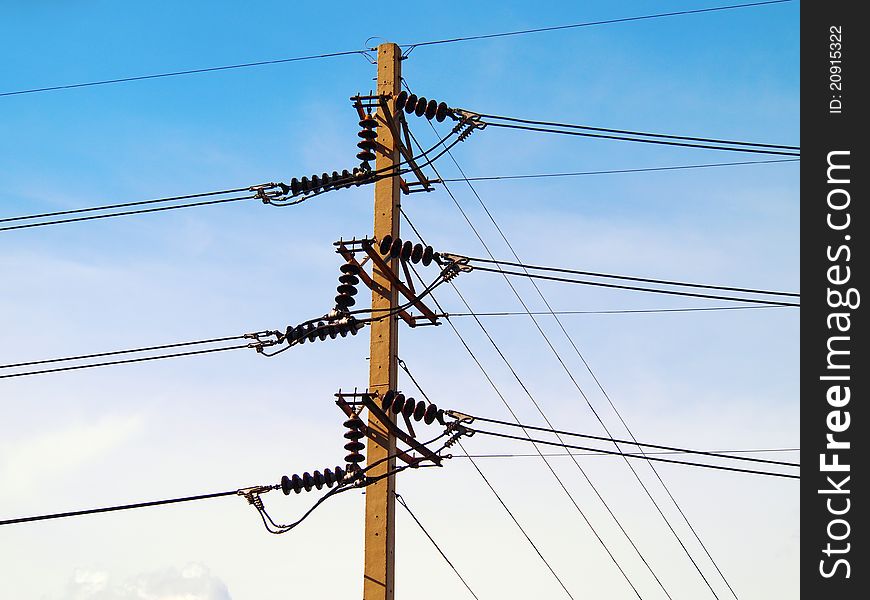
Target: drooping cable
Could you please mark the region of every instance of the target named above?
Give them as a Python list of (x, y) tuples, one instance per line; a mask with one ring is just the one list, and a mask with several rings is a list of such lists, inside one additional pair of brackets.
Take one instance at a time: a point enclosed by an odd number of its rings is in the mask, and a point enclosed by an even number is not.
[(770, 300), (708, 294), (625, 285), (574, 279), (525, 272), (509, 271), (500, 268), (496, 269), (477, 266), (473, 269), (509, 276), (525, 277), (531, 279), (535, 279), (582, 285), (651, 293), (718, 300), (787, 307), (800, 307), (800, 303)]
[[(611, 436), (609, 429), (550, 340), (506, 275), (502, 273), (506, 281), (559, 362), (589, 408), (607, 434)], [(628, 459), (623, 457), (625, 463), (659, 514), (714, 597), (718, 600), (718, 595), (683, 541), (653, 496)], [(635, 440), (634, 434), (629, 430), (627, 425), (579, 349), (535, 281), (531, 278), (531, 283), (575, 351), (630, 435)], [(652, 463), (648, 461), (648, 464), (683, 519), (733, 596), (737, 599), (736, 593), (695, 529)], [(448, 154), (485, 212), (510, 250), (517, 262), (522, 262), (508, 239), (479, 194), (453, 155)], [(466, 216), (466, 220), (475, 232), (492, 260), (494, 257)], [(577, 459), (571, 458), (578, 467)], [(644, 449), (638, 447), (642, 455)], [(528, 276), (528, 271), (524, 269), (524, 273)], [(458, 205), (454, 197), (454, 203)]]
[[(599, 534), (553, 467), (537, 446), (532, 444), (544, 463), (579, 514), (637, 597), (642, 598), (636, 587)], [(445, 318), (450, 327), (496, 394), (516, 421), (520, 422), (508, 401), (464, 338), (450, 319)], [(521, 530), (541, 558), (546, 561), (508, 508), (499, 497), (500, 501), (511, 518)], [(410, 377), (412, 381), (424, 397), (428, 399), (428, 397), (411, 374), (406, 365), (402, 361), (400, 365)], [(400, 209), (403, 216), (421, 241), (425, 240), (410, 220), (404, 210)], [(480, 468), (472, 461), (475, 467), (492, 491), (498, 497), (497, 491), (487, 481)], [(439, 311), (444, 311), (433, 294), (432, 299)], [(412, 272), (420, 278), (415, 268), (412, 264)]]
[(401, 44), (400, 46), (408, 48), (406, 55), (414, 48), (435, 45), (523, 35), (564, 30), (587, 27), (647, 20), (678, 16), (682, 16), (757, 7), (790, 2), (793, 0), (770, 0), (765, 1), (730, 5), (669, 12), (586, 22), (506, 32), (459, 37), (431, 41)]
[[(584, 171), (514, 175), (478, 176), (468, 177), (467, 181), (491, 181), (570, 177), (617, 174), (660, 172), (734, 166), (755, 165), (800, 162), (800, 158), (790, 158), (788, 159), (779, 159), (710, 163), (656, 167)], [(464, 182), (465, 178), (447, 178), (445, 182)]]
[(476, 600), (480, 600), (452, 562), (446, 555), (439, 545), (423, 525), (407, 504), (404, 498), (399, 494), (394, 492), (395, 498), (399, 503), (408, 513), (421, 530), (433, 545), (438, 552), (451, 568), (468, 591)]
[(477, 429), (471, 429), (477, 434), (528, 442), (562, 448), (570, 450), (580, 450), (630, 458), (648, 461), (654, 461), (719, 470), (794, 479), (800, 479), (800, 475), (791, 474), (772, 471), (764, 471), (724, 465), (709, 464), (665, 458), (658, 456), (653, 456), (649, 454), (639, 454), (627, 453), (615, 450), (609, 450), (545, 440), (512, 435), (499, 432), (494, 432)]
[(583, 131), (588, 131), (636, 136), (669, 140), (675, 140), (687, 142), (704, 142), (712, 144), (740, 146), (752, 148), (759, 148), (800, 151), (800, 146), (784, 145), (719, 139), (635, 131), (629, 130), (597, 127), (549, 121), (534, 120), (482, 113), (478, 113), (480, 117), (530, 125), (536, 125)]
[(687, 282), (605, 273), (556, 267), (532, 265), (517, 262), (495, 259), (489, 259), (473, 257), (464, 257), (473, 262), (477, 262), (518, 267), (528, 270), (534, 270), (573, 274), (603, 278), (649, 283), (672, 286), (738, 292), (760, 295), (768, 295), (800, 298), (800, 293), (765, 290), (721, 285), (692, 283)]
[[(630, 545), (646, 567), (666, 596), (671, 597), (668, 591), (661, 580), (655, 572), (647, 559), (642, 553), (601, 494), (589, 477), (585, 470), (573, 456), (572, 458), (574, 464), (607, 511)], [(473, 317), (476, 322), (521, 386), (532, 403), (548, 425), (552, 426), (548, 418), (538, 403), (521, 380), (510, 363), (498, 347), (485, 327), (478, 317)], [(445, 184), (445, 189), (462, 216), (486, 251), (488, 255), (493, 257), (487, 245), (473, 224), (449, 187)], [(505, 277), (506, 282), (520, 302), (524, 309), (528, 312), (528, 308), (510, 281)], [(469, 313), (475, 313), (464, 298), (455, 285), (452, 286), (461, 299)], [(611, 554), (611, 557), (630, 585), (637, 595), (639, 595), (634, 585), (630, 580)], [(463, 177), (466, 176), (451, 153), (447, 153), (460, 171)], [(541, 453), (541, 457), (547, 464), (552, 469), (549, 463), (543, 455), (538, 447), (533, 444), (535, 450)], [(532, 315), (532, 319), (539, 331), (543, 334), (543, 332), (535, 319)], [(519, 419), (513, 414), (514, 420), (519, 423)], [(467, 182), (474, 192), (476, 192), (470, 182)], [(484, 209), (488, 211), (480, 199), (479, 199)], [(524, 431), (525, 435), (530, 438), (528, 432)], [(605, 548), (610, 555), (610, 553), (605, 544)], [(549, 341), (544, 333), (545, 340)], [(407, 221), (407, 215), (405, 217)]]
[(736, 146), (732, 147), (728, 146), (687, 142), (680, 142), (658, 139), (594, 133), (564, 129), (507, 123), (487, 122), (487, 126), (517, 130), (544, 133), (548, 133), (590, 138), (602, 139), (689, 148), (748, 153), (771, 155), (800, 157), (799, 152)]
[(525, 424), (518, 424), (507, 421), (473, 415), (467, 415), (474, 420), (516, 428), (527, 429), (554, 434), (615, 443), (627, 444), (659, 450), (664, 450), (681, 454), (692, 454), (734, 460), (793, 467), (800, 467), (799, 463), (738, 456), (730, 456), (716, 452), (696, 450), (659, 444), (655, 444), (582, 433), (550, 428), (541, 427)]

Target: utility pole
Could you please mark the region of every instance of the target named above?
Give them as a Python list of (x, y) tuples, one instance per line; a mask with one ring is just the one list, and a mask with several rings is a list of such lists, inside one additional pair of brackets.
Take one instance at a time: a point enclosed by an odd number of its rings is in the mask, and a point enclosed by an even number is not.
[[(365, 535), (363, 600), (394, 600), (395, 534), (395, 477), (387, 477), (367, 487), (365, 494)], [(397, 387), (398, 321), (395, 316), (371, 323), (369, 390), (382, 393)], [(390, 234), (394, 240), (399, 237), (400, 177), (386, 177), (375, 182), (374, 215), (374, 236), (379, 240)], [(401, 50), (397, 44), (385, 43), (377, 47), (377, 95), (393, 99), (401, 89)], [(382, 291), (375, 288), (372, 294), (372, 315), (376, 316), (397, 307), (398, 303), (397, 289), (390, 279), (374, 268), (373, 279)], [(382, 445), (371, 439), (367, 445), (367, 466), (396, 453), (396, 438), (370, 412), (368, 426), (387, 441)], [(377, 153), (376, 170), (388, 169), (399, 163), (399, 151), (390, 129), (384, 122), (385, 115), (380, 115), (377, 140), (380, 146)], [(394, 468), (395, 459), (391, 458), (372, 468), (366, 475), (373, 477), (383, 474)], [(393, 272), (398, 272), (398, 259), (386, 257)]]

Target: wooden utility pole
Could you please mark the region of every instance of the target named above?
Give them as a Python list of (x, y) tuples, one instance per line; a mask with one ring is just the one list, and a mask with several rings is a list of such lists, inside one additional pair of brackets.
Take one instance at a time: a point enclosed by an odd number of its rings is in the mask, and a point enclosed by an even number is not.
[[(395, 477), (387, 477), (367, 487), (365, 494), (365, 546), (363, 596), (364, 600), (394, 600), (395, 495)], [(371, 323), (369, 390), (382, 393), (397, 386), (398, 322), (396, 316)], [(374, 217), (374, 236), (379, 240), (390, 234), (394, 240), (399, 237), (400, 190), (398, 177), (386, 177), (375, 182)], [(401, 49), (391, 42), (377, 46), (377, 95), (393, 98), (399, 93), (401, 84)], [(384, 274), (374, 269), (373, 280), (387, 292), (381, 293), (376, 287), (372, 295), (372, 315), (377, 316), (387, 309), (395, 309), (399, 303), (397, 289)], [(388, 432), (380, 421), (370, 415), (368, 426), (386, 439), (386, 444), (382, 445), (370, 439), (367, 448), (367, 466), (396, 453), (396, 438)], [(394, 166), (399, 162), (399, 152), (390, 130), (381, 118), (379, 122), (377, 142), (381, 145), (377, 154), (376, 167), (378, 171)], [(376, 477), (395, 467), (395, 459), (391, 458), (372, 468), (366, 475)], [(398, 272), (398, 260), (386, 258), (394, 272)]]

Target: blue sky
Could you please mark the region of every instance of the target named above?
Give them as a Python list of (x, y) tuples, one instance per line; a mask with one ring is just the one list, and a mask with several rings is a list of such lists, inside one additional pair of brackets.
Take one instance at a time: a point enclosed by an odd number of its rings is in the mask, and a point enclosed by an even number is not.
[[(337, 388), (366, 385), (367, 335), (349, 340), (304, 346), (268, 360), (247, 351), (0, 382), (0, 516), (5, 517), (236, 488), (340, 462), (341, 416), (330, 400)], [(330, 309), (339, 263), (330, 242), (371, 232), (371, 189), (328, 193), (298, 207), (282, 209), (247, 203), (0, 233), (0, 363), (281, 328)], [(15, 215), (251, 185), (353, 166), (357, 124), (347, 97), (370, 90), (374, 69), (362, 56), (351, 56), (151, 81), (0, 98), (0, 216)], [(420, 94), (477, 111), (611, 127), (797, 145), (799, 141), (798, 3), (415, 49), (402, 66), (407, 83)], [(250, 7), (227, 2), (55, 2), (4, 2), (0, 8), (0, 91), (363, 48), (370, 36), (401, 43), (711, 6), (711, 2), (457, 3), (379, 7), (263, 2)], [(781, 164), (476, 184), (476, 188), (522, 258), (528, 263), (774, 289), (799, 290), (798, 165)], [(158, 599), (184, 593), (198, 599), (249, 598), (291, 585), (302, 595), (336, 596), (360, 593), (363, 496), (349, 492), (324, 505), (300, 529), (281, 537), (268, 536), (245, 501), (237, 498), (15, 527), (0, 530), (0, 597), (93, 600), (142, 593)], [(796, 447), (798, 440), (798, 311), (766, 310), (703, 313), (565, 316), (563, 322), (639, 439), (705, 449)], [(659, 470), (741, 598), (791, 597), (797, 593), (798, 487), (794, 482), (665, 466)], [(456, 458), (444, 469), (404, 474), (398, 489), (481, 597), (533, 592), (559, 597), (554, 583), (469, 465)], [(482, 460), (481, 466), (577, 596), (633, 597), (539, 460), (519, 458)], [(671, 166), (758, 158), (747, 155), (535, 134), (488, 128), (456, 147), (455, 157), (470, 176)], [(400, 353), (432, 399), (443, 406), (504, 418), (507, 412), (447, 326), (401, 332)], [(700, 597), (708, 592), (622, 463), (589, 456), (581, 462), (676, 597)], [(484, 322), (555, 425), (600, 434), (597, 424), (527, 317), (498, 317)], [(398, 512), (398, 594), (421, 599), (467, 593), (402, 511)], [(436, 249), (481, 256), (483, 251), (444, 190), (404, 198), (404, 209)], [(710, 303), (546, 283), (540, 286), (555, 309), (571, 310), (697, 306)], [(662, 596), (569, 460), (557, 457), (553, 464), (649, 599)], [(456, 319), (457, 326), (520, 415), (533, 424), (541, 419), (473, 321)], [(518, 310), (518, 303), (496, 274), (462, 274), (456, 284), (476, 310)], [(615, 417), (554, 322), (540, 321), (616, 434)], [(510, 254), (468, 188), (453, 183), (453, 192), (498, 258)], [(282, 521), (302, 512), (314, 498), (266, 495), (266, 503)], [(476, 452), (529, 452), (523, 444), (474, 438), (465, 447)], [(526, 281), (515, 285), (534, 310), (542, 304)], [(463, 310), (452, 289), (437, 294), (447, 310)], [(422, 119), (409, 123), (421, 140), (436, 139)], [(446, 178), (457, 173), (444, 159), (437, 165)]]

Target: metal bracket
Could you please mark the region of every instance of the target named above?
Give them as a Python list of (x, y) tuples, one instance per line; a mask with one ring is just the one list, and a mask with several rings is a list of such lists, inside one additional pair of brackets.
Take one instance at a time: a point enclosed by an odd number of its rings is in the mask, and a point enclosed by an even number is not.
[(420, 453), (422, 457), (416, 459), (416, 463), (426, 459), (428, 459), (440, 467), (442, 458), (418, 442), (398, 427), (380, 407), (368, 395), (363, 401), (370, 414), (374, 415), (396, 438), (407, 444), (415, 451)]

